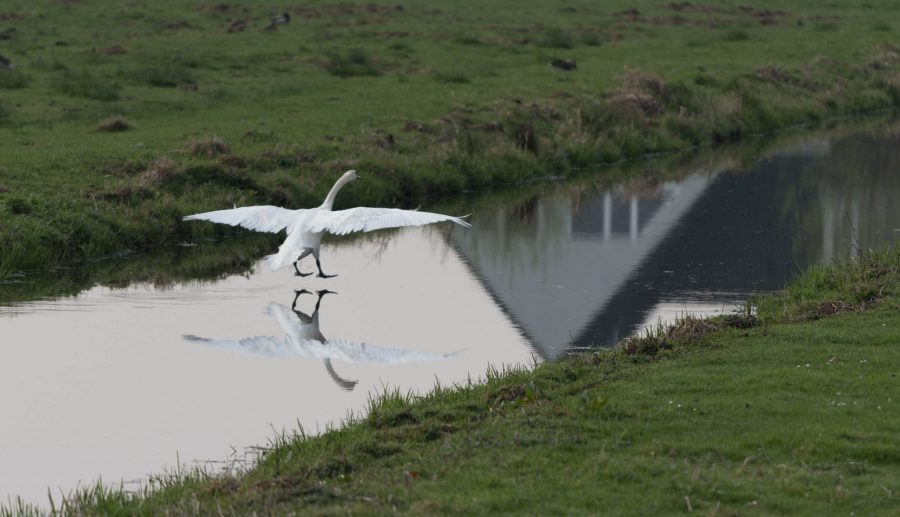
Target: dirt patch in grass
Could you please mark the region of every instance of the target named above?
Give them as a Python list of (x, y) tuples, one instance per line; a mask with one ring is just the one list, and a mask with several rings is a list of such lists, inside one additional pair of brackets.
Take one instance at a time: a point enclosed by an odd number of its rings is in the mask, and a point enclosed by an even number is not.
[(107, 47), (101, 48), (97, 48), (93, 49), (93, 52), (104, 55), (121, 55), (127, 53), (126, 49), (122, 46), (117, 44)]
[(228, 26), (226, 30), (229, 33), (243, 32), (247, 29), (248, 23), (244, 20), (233, 20)]
[(352, 48), (344, 51), (333, 51), (328, 55), (328, 59), (324, 66), (331, 74), (340, 77), (374, 77), (382, 74), (381, 67), (379, 63), (365, 50), (361, 48)]
[(132, 205), (137, 203), (152, 196), (151, 190), (144, 186), (140, 185), (124, 185), (101, 193), (92, 197), (98, 197), (102, 200), (120, 204)]
[(814, 315), (814, 319), (831, 316), (845, 312), (851, 312), (859, 310), (859, 305), (837, 300), (821, 302), (816, 308)]
[(661, 16), (645, 15), (635, 8), (631, 8), (617, 13), (620, 18), (630, 22), (643, 23), (655, 25), (691, 26), (715, 28), (745, 22), (749, 18), (764, 26), (777, 25), (793, 17), (788, 12), (781, 10), (759, 9), (745, 5), (734, 8), (708, 4), (696, 4), (689, 2), (673, 2), (660, 6), (664, 9), (677, 13), (672, 16)]
[(113, 116), (101, 121), (96, 128), (96, 131), (101, 132), (124, 132), (133, 129), (133, 125), (126, 119), (120, 116)]
[(191, 24), (183, 20), (173, 21), (163, 23), (160, 27), (161, 30), (165, 30), (174, 31), (176, 30), (194, 28)]
[(425, 124), (413, 121), (407, 121), (402, 128), (402, 131), (407, 132), (433, 133), (434, 129), (430, 127)]
[(242, 6), (225, 3), (215, 3), (213, 4), (202, 4), (195, 7), (194, 10), (200, 12), (219, 14), (226, 14), (239, 11), (245, 13), (249, 12), (248, 8)]
[(870, 68), (877, 70), (887, 70), (892, 69), (900, 58), (900, 48), (890, 44), (881, 44), (874, 55), (872, 56), (867, 65)]
[(401, 4), (389, 5), (381, 5), (370, 3), (365, 4), (345, 3), (339, 3), (337, 4), (325, 5), (317, 7), (312, 7), (304, 5), (298, 6), (293, 9), (293, 13), (300, 17), (314, 19), (324, 17), (344, 17), (352, 15), (368, 15), (375, 14), (388, 15), (405, 11), (405, 7)]

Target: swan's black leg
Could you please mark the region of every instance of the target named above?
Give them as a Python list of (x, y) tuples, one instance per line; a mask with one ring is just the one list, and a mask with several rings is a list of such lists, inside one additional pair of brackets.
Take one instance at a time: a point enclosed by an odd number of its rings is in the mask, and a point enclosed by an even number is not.
[(316, 259), (316, 264), (319, 271), (318, 277), (321, 278), (331, 278), (337, 276), (337, 274), (329, 275), (325, 274), (322, 270), (319, 258), (317, 256)]
[(295, 276), (305, 277), (313, 274), (312, 272), (308, 273), (301, 273), (298, 268), (299, 258), (298, 261), (294, 262), (293, 264), (295, 271)]

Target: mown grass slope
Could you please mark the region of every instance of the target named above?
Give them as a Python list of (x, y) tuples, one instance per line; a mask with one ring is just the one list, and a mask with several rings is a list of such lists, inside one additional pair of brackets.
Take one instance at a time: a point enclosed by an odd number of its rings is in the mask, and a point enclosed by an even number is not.
[[(184, 225), (179, 216), (197, 210), (266, 203), (295, 207), (317, 204), (336, 176), (346, 168), (366, 169), (369, 185), (339, 199), (341, 206), (363, 203), (413, 206), (553, 175), (562, 175), (646, 153), (681, 150), (826, 118), (891, 108), (899, 102), (896, 32), (900, 26), (900, 11), (892, 2), (758, 2), (744, 6), (648, 2), (528, 2), (306, 3), (287, 6), (273, 2), (185, 4), (181, 2), (57, 2), (42, 4), (11, 0), (0, 10), (0, 52), (13, 66), (0, 71), (0, 273), (62, 264), (125, 250), (152, 251), (200, 236), (218, 235), (211, 225)], [(292, 22), (266, 32), (271, 17), (287, 10)], [(555, 60), (575, 61), (577, 68), (566, 72), (550, 65)]]

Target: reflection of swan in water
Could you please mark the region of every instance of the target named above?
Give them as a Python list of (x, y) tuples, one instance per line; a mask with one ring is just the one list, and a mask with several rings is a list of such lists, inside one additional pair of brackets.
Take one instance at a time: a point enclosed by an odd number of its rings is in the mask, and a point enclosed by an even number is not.
[(378, 347), (364, 343), (354, 343), (341, 340), (327, 340), (322, 334), (319, 328), (319, 310), (322, 297), (334, 292), (320, 289), (313, 313), (309, 316), (296, 308), (298, 300), (302, 294), (313, 294), (305, 289), (296, 292), (291, 308), (271, 301), (267, 306), (266, 312), (274, 316), (288, 335), (281, 339), (269, 336), (257, 336), (234, 340), (214, 340), (191, 335), (182, 336), (188, 341), (199, 342), (209, 346), (236, 351), (247, 355), (277, 358), (282, 357), (294, 357), (318, 359), (324, 360), (326, 369), (334, 381), (345, 390), (352, 390), (358, 382), (346, 380), (337, 375), (331, 363), (332, 359), (352, 363), (388, 363), (392, 364), (438, 360), (447, 358), (456, 354), (433, 354), (402, 349)]

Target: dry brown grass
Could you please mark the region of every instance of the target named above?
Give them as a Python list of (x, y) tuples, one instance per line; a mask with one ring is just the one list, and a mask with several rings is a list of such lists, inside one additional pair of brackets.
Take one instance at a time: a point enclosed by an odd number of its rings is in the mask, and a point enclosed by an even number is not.
[(142, 174), (140, 178), (140, 183), (147, 186), (156, 185), (161, 185), (171, 180), (178, 173), (178, 167), (176, 163), (167, 156), (164, 155), (156, 159)]
[(121, 116), (113, 116), (101, 121), (96, 128), (96, 131), (101, 132), (122, 132), (130, 130), (134, 127), (127, 119)]
[(228, 154), (230, 150), (229, 146), (219, 136), (208, 136), (210, 137), (194, 138), (190, 139), (186, 147), (188, 154), (210, 158), (223, 154)]
[(689, 344), (698, 342), (708, 335), (716, 331), (728, 328), (739, 328), (743, 329), (755, 327), (760, 323), (757, 317), (747, 314), (733, 314), (716, 318), (706, 318), (688, 315), (667, 326), (661, 326), (653, 330), (648, 330), (640, 334), (636, 334), (622, 341), (619, 346), (623, 352), (629, 355), (639, 355), (656, 356), (660, 351), (672, 349), (679, 345)]

